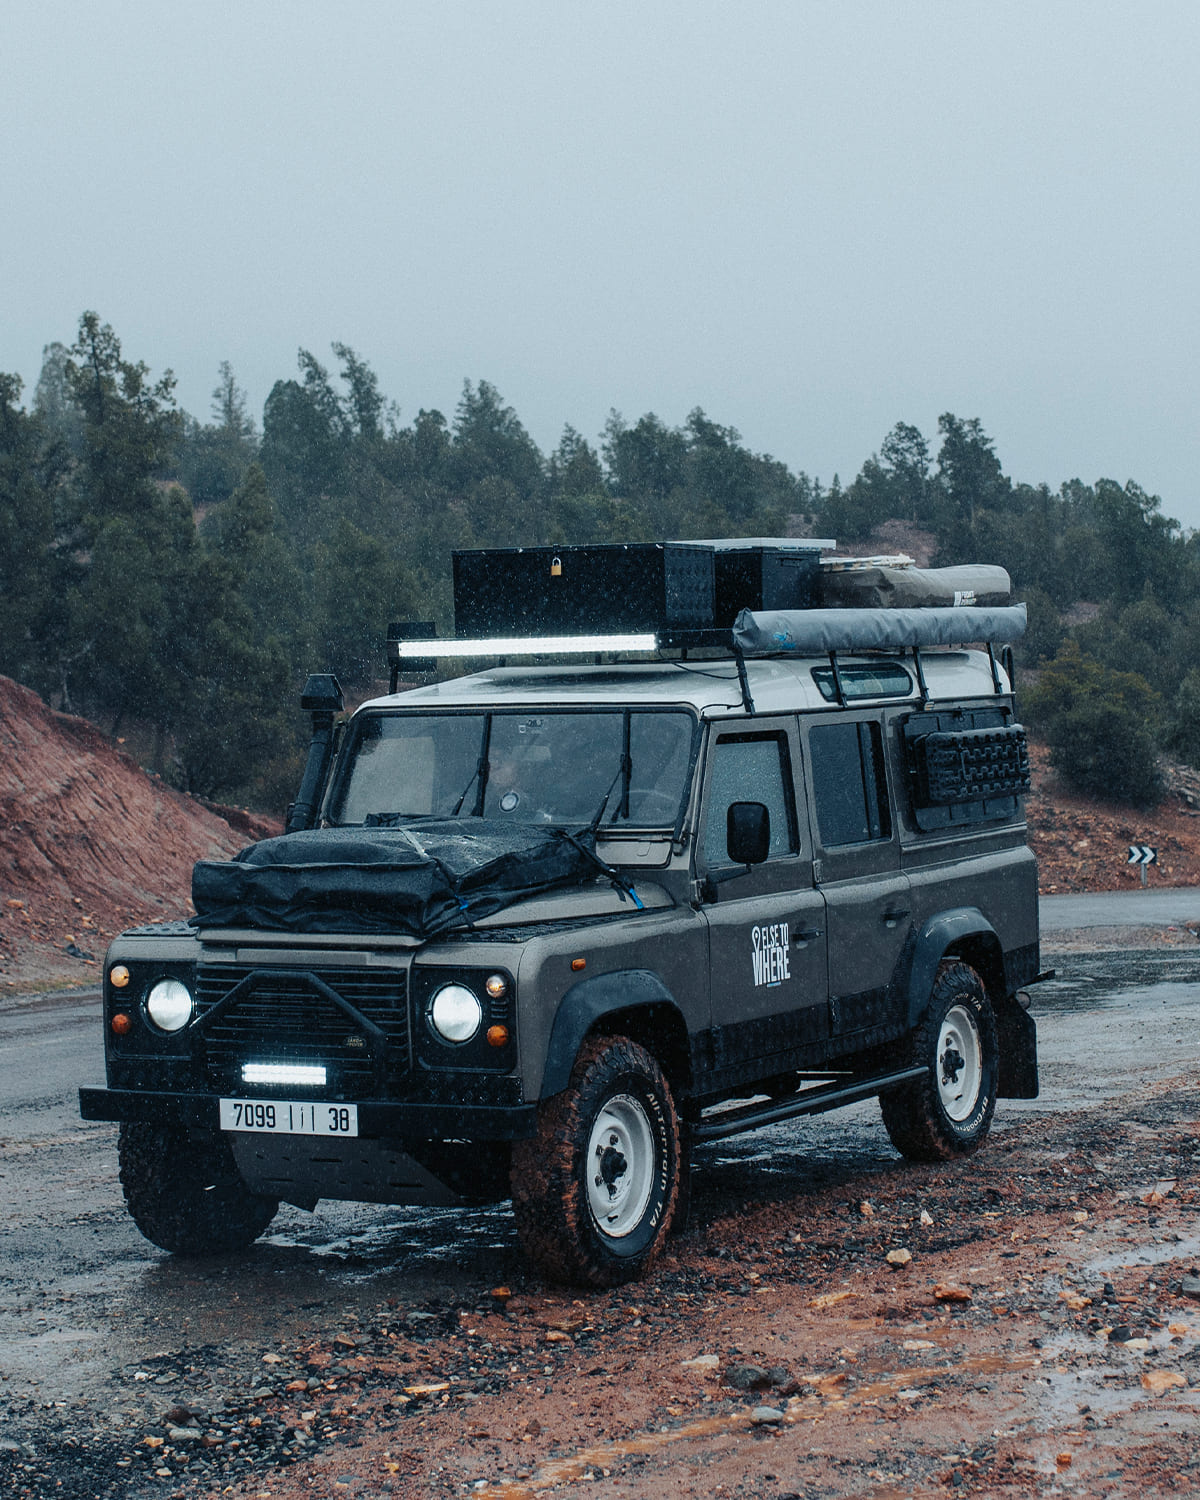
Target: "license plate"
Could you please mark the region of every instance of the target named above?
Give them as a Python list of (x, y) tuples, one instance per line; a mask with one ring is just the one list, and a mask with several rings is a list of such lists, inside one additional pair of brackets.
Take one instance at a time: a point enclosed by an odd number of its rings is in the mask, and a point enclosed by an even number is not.
[(266, 1133), (353, 1137), (358, 1135), (357, 1107), (353, 1105), (305, 1101), (221, 1099), (219, 1121), (221, 1130)]

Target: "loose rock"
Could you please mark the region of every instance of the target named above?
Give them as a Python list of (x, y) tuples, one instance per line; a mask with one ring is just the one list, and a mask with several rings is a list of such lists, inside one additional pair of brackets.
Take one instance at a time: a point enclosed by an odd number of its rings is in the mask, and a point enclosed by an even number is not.
[(766, 1388), (772, 1383), (767, 1370), (754, 1364), (743, 1363), (731, 1366), (726, 1376), (726, 1384), (741, 1390), (753, 1390)]

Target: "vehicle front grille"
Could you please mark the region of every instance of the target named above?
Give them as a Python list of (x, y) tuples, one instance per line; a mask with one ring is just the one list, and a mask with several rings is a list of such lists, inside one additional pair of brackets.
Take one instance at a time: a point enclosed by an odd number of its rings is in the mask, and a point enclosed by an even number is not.
[[(387, 1095), (393, 1086), (409, 1074), (412, 1066), (406, 970), (320, 968), (287, 970), (228, 965), (201, 966), (197, 974), (197, 1030), (204, 1068), (214, 1089), (225, 1095), (296, 1093), (295, 1085), (276, 1089), (242, 1082), (242, 1067), (247, 1062), (323, 1064), (327, 1070), (327, 1084), (320, 1097), (350, 1099)], [(243, 980), (247, 988), (213, 1021), (205, 1019)], [(334, 1003), (313, 980), (319, 980), (358, 1013), (353, 1016)], [(381, 1045), (359, 1018), (364, 1018), (383, 1031), (385, 1041)]]

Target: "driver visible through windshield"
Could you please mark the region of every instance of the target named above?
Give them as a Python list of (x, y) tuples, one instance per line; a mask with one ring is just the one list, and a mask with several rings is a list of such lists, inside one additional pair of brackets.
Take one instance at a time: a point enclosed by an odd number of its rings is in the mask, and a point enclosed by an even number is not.
[(409, 818), (475, 816), (520, 822), (665, 828), (674, 826), (687, 785), (694, 721), (685, 711), (618, 711), (581, 713), (551, 712), (439, 714), (366, 713), (352, 722), (329, 812), (330, 821), (339, 825), (395, 823)]

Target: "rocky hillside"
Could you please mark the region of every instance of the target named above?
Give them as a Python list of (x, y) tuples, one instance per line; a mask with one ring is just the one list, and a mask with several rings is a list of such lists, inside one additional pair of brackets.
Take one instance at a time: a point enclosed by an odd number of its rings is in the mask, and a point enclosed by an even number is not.
[[(145, 772), (89, 722), (49, 711), (35, 694), (0, 676), (0, 989), (37, 982), (81, 982), (95, 976), (108, 939), (127, 925), (187, 915), (191, 869), (197, 858), (225, 858), (250, 841), (280, 832), (278, 823), (233, 809), (205, 805), (176, 792)], [(1140, 874), (1126, 864), (1129, 843), (1156, 844), (1160, 863), (1148, 875), (1154, 885), (1200, 885), (1200, 778), (1174, 767), (1173, 793), (1148, 815), (1082, 798), (1062, 788), (1039, 747), (1034, 747), (1035, 790), (1027, 802), (1031, 841), (1038, 855), (1044, 893), (1128, 888), (1140, 884)]]
[(250, 841), (279, 831), (278, 824), (231, 809), (211, 807), (177, 793), (144, 771), (89, 722), (50, 711), (34, 693), (0, 676), (0, 988), (33, 980), (77, 981), (95, 976), (108, 938), (128, 925), (187, 914), (191, 867), (198, 858), (225, 858)]
[(1170, 793), (1156, 809), (1141, 811), (1084, 797), (1066, 788), (1051, 769), (1045, 748), (1031, 745), (1034, 788), (1026, 803), (1031, 843), (1039, 859), (1040, 888), (1043, 894), (1130, 889), (1140, 886), (1141, 872), (1127, 863), (1130, 844), (1150, 844), (1158, 850), (1158, 863), (1147, 871), (1151, 886), (1187, 886), (1200, 884), (1200, 778), (1187, 767), (1169, 764), (1165, 767)]

